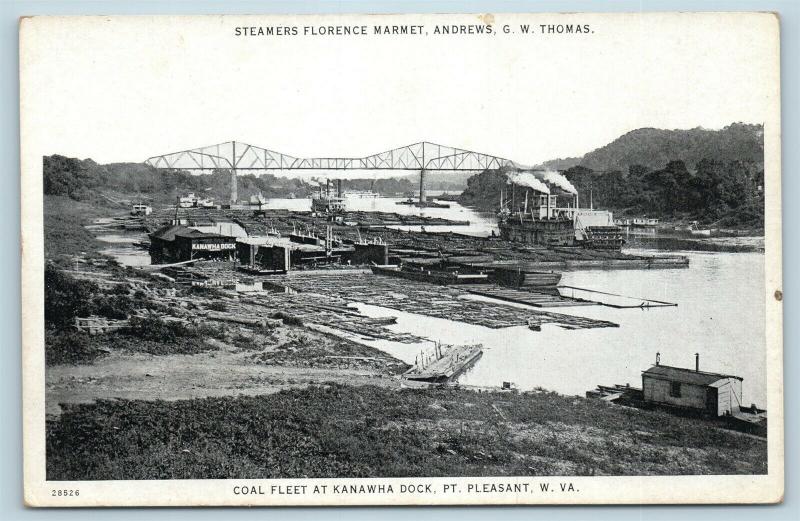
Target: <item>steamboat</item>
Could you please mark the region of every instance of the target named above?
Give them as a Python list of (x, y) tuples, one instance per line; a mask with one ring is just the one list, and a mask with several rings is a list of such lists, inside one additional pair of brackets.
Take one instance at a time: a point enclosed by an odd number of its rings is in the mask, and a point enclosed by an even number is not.
[(518, 205), (513, 195), (510, 201), (505, 199), (501, 191), (498, 225), (502, 239), (513, 242), (550, 247), (578, 246), (596, 250), (620, 250), (625, 242), (621, 228), (614, 223), (612, 212), (590, 208), (580, 208), (578, 194), (540, 194), (533, 196), (530, 204), (527, 189), (523, 203)]
[(345, 212), (347, 208), (347, 204), (342, 189), (342, 179), (336, 180), (336, 187), (334, 190), (331, 186), (330, 180), (326, 180), (326, 184), (324, 188), (320, 183), (318, 193), (312, 194), (311, 203), (312, 212), (318, 214), (341, 214)]

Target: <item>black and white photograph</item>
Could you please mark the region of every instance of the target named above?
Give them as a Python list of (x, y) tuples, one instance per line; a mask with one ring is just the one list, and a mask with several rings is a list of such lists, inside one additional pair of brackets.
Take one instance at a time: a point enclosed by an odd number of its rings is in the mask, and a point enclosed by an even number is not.
[(23, 351), (26, 503), (39, 506), (463, 504), (685, 502), (770, 503), (783, 495), (783, 441), (779, 69), (778, 19), (767, 13), (551, 14), (491, 15), (31, 17), (20, 22), (22, 163)]

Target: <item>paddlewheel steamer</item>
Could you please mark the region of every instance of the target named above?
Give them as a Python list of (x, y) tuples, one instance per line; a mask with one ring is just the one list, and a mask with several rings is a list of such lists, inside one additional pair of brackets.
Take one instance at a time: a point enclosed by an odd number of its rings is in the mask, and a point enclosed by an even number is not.
[(513, 242), (551, 247), (581, 246), (589, 249), (620, 250), (625, 242), (621, 228), (614, 224), (613, 215), (610, 211), (579, 208), (577, 194), (567, 194), (566, 198), (570, 200), (565, 206), (559, 206), (559, 197), (563, 200), (565, 196), (550, 194), (541, 194), (533, 198), (532, 203), (528, 205), (528, 190), (522, 205), (516, 205), (514, 200), (505, 200), (501, 192), (501, 206), (498, 215), (498, 224), (501, 238)]

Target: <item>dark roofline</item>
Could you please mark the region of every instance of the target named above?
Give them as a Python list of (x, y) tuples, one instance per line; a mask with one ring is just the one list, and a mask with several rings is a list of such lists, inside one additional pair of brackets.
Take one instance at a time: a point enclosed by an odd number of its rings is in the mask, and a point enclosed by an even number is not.
[(190, 239), (199, 238), (209, 238), (236, 239), (234, 236), (224, 235), (199, 231), (185, 225), (175, 224), (163, 226), (149, 235), (150, 239), (156, 239), (171, 242), (177, 237)]
[(665, 375), (648, 374), (648, 370), (649, 371), (656, 367), (661, 367), (678, 371), (687, 373), (711, 376), (722, 378), (734, 378), (743, 381), (743, 378), (735, 375), (717, 373), (701, 371), (696, 371), (692, 369), (688, 368), (679, 367), (663, 365), (662, 363), (657, 365), (652, 365), (649, 369), (642, 371), (642, 374), (647, 374), (650, 376), (663, 376)]

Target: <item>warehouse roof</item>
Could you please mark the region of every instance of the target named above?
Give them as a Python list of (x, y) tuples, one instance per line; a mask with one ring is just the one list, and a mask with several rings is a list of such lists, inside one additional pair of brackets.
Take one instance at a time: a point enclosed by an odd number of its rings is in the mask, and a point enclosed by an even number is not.
[(643, 372), (644, 375), (651, 376), (657, 378), (684, 383), (699, 385), (710, 385), (721, 379), (728, 378), (735, 378), (739, 380), (744, 380), (740, 377), (732, 375), (697, 371), (690, 369), (660, 365), (656, 365)]
[(149, 235), (152, 238), (156, 238), (168, 241), (172, 241), (175, 237), (194, 238), (206, 237), (229, 238), (234, 238), (230, 236), (225, 236), (217, 234), (204, 232), (181, 225), (166, 225)]

